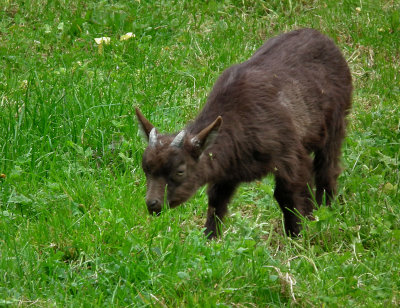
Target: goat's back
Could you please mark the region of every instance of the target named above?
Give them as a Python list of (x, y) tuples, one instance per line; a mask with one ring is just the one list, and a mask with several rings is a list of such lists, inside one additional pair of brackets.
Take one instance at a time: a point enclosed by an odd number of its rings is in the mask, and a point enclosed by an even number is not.
[[(313, 151), (324, 146), (327, 136), (340, 126), (344, 135), (344, 120), (350, 106), (352, 88), (350, 71), (340, 51), (330, 39), (313, 29), (301, 29), (278, 36), (267, 41), (249, 60), (231, 67), (224, 71), (215, 84), (206, 104), (194, 122), (188, 128), (190, 132), (197, 133), (220, 115), (224, 121), (212, 150), (224, 152), (226, 164), (247, 164), (245, 168), (250, 168), (249, 162), (253, 160), (256, 154), (262, 157), (281, 153), (292, 144), (299, 142), (309, 151)], [(225, 149), (230, 149), (231, 153), (227, 153)]]

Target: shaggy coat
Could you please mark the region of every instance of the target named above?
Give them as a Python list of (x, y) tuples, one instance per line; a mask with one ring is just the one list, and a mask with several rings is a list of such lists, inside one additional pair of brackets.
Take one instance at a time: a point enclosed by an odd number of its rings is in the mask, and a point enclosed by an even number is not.
[(159, 134), (152, 124), (136, 109), (138, 120), (150, 143), (144, 153), (142, 165), (147, 179), (147, 191), (146, 202), (149, 212), (160, 213), (165, 195), (170, 207), (174, 207), (184, 202), (200, 187), (208, 183), (208, 211), (205, 233), (211, 238), (219, 233), (219, 222), (227, 212), (227, 206), (240, 182), (248, 182), (260, 179), (270, 173), (274, 174), (276, 184), (274, 196), (283, 212), (285, 230), (288, 235), (296, 235), (300, 232), (299, 215), (311, 218), (313, 207), (313, 196), (318, 204), (322, 204), (326, 193), (326, 203), (330, 202), (336, 192), (336, 183), (340, 170), (339, 164), (342, 141), (345, 135), (346, 120), (351, 104), (352, 83), (349, 68), (340, 51), (330, 39), (315, 30), (302, 29), (277, 36), (267, 41), (249, 60), (231, 67), (224, 71), (215, 84), (204, 107), (195, 120), (178, 134), (168, 135)]

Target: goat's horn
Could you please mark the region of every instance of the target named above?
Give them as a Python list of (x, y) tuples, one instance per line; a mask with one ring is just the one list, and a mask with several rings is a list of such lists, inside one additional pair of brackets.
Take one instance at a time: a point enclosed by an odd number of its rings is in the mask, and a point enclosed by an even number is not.
[(149, 146), (152, 147), (156, 145), (157, 141), (157, 133), (155, 128), (153, 127), (150, 132), (149, 135)]
[(184, 138), (186, 134), (185, 130), (182, 130), (174, 139), (171, 143), (170, 146), (174, 146), (179, 148), (182, 147)]

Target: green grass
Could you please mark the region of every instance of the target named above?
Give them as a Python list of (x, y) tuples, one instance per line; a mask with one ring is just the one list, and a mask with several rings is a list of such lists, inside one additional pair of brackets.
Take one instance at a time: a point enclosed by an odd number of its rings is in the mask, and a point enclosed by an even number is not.
[[(0, 0), (0, 174), (0, 306), (62, 306), (247, 307), (258, 306), (395, 307), (400, 305), (400, 120), (400, 6), (397, 1), (374, 0), (284, 1), (92, 1)], [(217, 77), (224, 68), (247, 59), (267, 39), (279, 33), (302, 27), (313, 27), (333, 37), (347, 58), (353, 74), (355, 91), (347, 138), (343, 150), (343, 172), (339, 180), (339, 196), (330, 209), (323, 207), (315, 211), (316, 221), (304, 221), (305, 229), (300, 238), (292, 239), (283, 236), (281, 214), (273, 197), (273, 178), (242, 186), (232, 202), (221, 240), (207, 242), (202, 233), (207, 204), (204, 188), (182, 207), (164, 213), (159, 217), (149, 217), (144, 203), (145, 181), (140, 162), (145, 144), (138, 134), (133, 106), (138, 106), (161, 131), (177, 131), (198, 113)], [(111, 42), (100, 49), (93, 40), (98, 37), (111, 37)], [(126, 32), (133, 32), (136, 36), (126, 41), (118, 40)]]

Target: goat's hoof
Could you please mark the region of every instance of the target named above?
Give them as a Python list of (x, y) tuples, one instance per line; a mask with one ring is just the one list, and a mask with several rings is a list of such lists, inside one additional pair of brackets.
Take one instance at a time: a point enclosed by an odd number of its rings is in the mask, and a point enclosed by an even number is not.
[(205, 230), (204, 233), (207, 239), (209, 240), (216, 239), (217, 237), (216, 231), (209, 230)]

